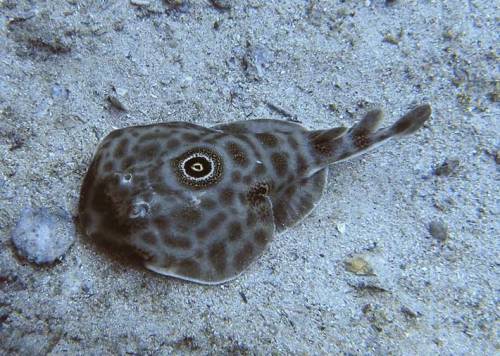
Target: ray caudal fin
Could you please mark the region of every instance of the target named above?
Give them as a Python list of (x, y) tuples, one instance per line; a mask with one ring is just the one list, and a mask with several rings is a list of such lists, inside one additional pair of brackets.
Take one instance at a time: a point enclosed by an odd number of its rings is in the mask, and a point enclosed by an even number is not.
[(417, 107), (410, 111), (389, 127), (376, 130), (382, 120), (383, 115), (381, 110), (374, 110), (367, 113), (361, 121), (349, 129), (343, 128), (344, 127), (325, 130), (310, 131), (309, 138), (314, 152), (317, 156), (317, 167), (311, 173), (327, 165), (354, 157), (370, 150), (390, 139), (396, 137), (405, 136), (413, 133), (422, 127), (431, 114), (431, 107), (427, 104), (417, 106)]

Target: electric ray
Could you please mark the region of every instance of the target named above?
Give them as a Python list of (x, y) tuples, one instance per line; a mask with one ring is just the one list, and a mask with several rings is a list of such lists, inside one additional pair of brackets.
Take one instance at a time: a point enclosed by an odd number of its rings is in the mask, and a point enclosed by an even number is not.
[(358, 155), (391, 138), (411, 134), (421, 127), (431, 114), (430, 105), (421, 105), (406, 114), (390, 127), (376, 130), (382, 118), (382, 112), (378, 110), (368, 112), (360, 122), (351, 128), (340, 127), (324, 130), (309, 131), (297, 123), (274, 120), (251, 120), (219, 125), (208, 128), (185, 122), (172, 122), (123, 128), (111, 132), (100, 144), (83, 182), (79, 207), (81, 224), (86, 234), (92, 238), (131, 248), (143, 258), (145, 267), (157, 273), (204, 284), (219, 284), (235, 278), (262, 254), (275, 235), (300, 221), (313, 209), (320, 199), (324, 190), (329, 165)]

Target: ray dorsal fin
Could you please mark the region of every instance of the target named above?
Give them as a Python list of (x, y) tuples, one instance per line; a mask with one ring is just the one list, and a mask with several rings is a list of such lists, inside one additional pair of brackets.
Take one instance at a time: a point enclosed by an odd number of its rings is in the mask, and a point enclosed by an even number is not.
[(337, 127), (332, 129), (324, 130), (318, 130), (310, 131), (308, 134), (311, 141), (318, 143), (333, 140), (338, 138), (344, 135), (348, 130), (348, 128), (344, 127)]

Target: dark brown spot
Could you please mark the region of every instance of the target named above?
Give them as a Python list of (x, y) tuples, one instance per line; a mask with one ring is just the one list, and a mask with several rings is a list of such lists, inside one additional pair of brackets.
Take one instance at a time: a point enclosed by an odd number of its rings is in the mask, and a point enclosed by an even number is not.
[(151, 181), (159, 182), (162, 180), (161, 173), (161, 165), (156, 165), (148, 171), (148, 176)]
[(241, 179), (241, 173), (238, 171), (234, 171), (232, 174), (232, 181), (236, 183), (240, 181)]
[(370, 145), (371, 141), (367, 135), (361, 134), (359, 134), (353, 137), (353, 142), (355, 145), (357, 147), (361, 149), (368, 147)]
[(252, 227), (256, 224), (257, 218), (257, 217), (254, 211), (250, 209), (247, 213), (247, 220), (246, 222), (247, 226)]
[(197, 142), (199, 140), (199, 136), (195, 134), (189, 133), (185, 133), (183, 134), (182, 135), (182, 140), (188, 142)]
[(265, 245), (270, 239), (270, 234), (266, 231), (263, 229), (257, 229), (257, 230), (255, 233), (254, 238), (257, 244), (263, 246), (261, 245)]
[(116, 147), (114, 151), (114, 157), (117, 158), (123, 158), (126, 153), (129, 143), (129, 142), (128, 138), (125, 137), (124, 139), (123, 137)]
[(296, 191), (296, 187), (295, 184), (290, 184), (284, 191), (284, 195), (285, 195), (287, 199), (289, 199), (294, 195)]
[(244, 176), (242, 180), (242, 182), (246, 185), (250, 185), (254, 179), (253, 175), (251, 173), (250, 175)]
[(249, 203), (253, 206), (255, 206), (264, 202), (265, 201), (265, 197), (269, 195), (270, 191), (270, 185), (264, 182), (259, 182), (251, 187), (248, 192), (247, 195), (247, 199)]
[(248, 159), (246, 154), (242, 147), (235, 142), (230, 141), (226, 144), (225, 148), (228, 153), (232, 159), (237, 165), (242, 166), (244, 167), (248, 165)]
[(210, 210), (214, 208), (217, 204), (213, 199), (208, 198), (204, 198), (201, 202), (201, 207), (206, 210)]
[(176, 148), (180, 145), (180, 141), (175, 138), (173, 138), (167, 142), (167, 146), (166, 144), (167, 149), (171, 150)]
[(152, 245), (154, 245), (156, 242), (156, 238), (153, 232), (147, 231), (141, 235), (141, 240), (147, 244)]
[(273, 167), (277, 175), (281, 177), (285, 176), (288, 170), (288, 162), (287, 155), (284, 153), (273, 153), (271, 156), (271, 161), (273, 165)]
[(143, 135), (139, 138), (139, 142), (142, 143), (143, 143), (147, 141), (152, 141), (157, 140), (161, 141), (166, 140), (170, 137), (170, 134), (165, 132), (159, 132), (157, 133), (151, 132)]
[(152, 160), (156, 158), (160, 151), (160, 147), (157, 143), (152, 143), (141, 147), (138, 157), (141, 160)]
[(296, 158), (297, 164), (297, 166), (298, 174), (302, 174), (305, 173), (308, 167), (307, 162), (303, 155), (299, 154), (298, 153)]
[(161, 231), (165, 231), (169, 226), (170, 225), (169, 220), (167, 216), (161, 215), (163, 216), (158, 216), (153, 219), (153, 222), (157, 228)]
[(192, 244), (189, 238), (181, 236), (171, 236), (173, 235), (167, 233), (162, 235), (162, 239), (163, 243), (169, 246), (176, 248), (183, 249), (187, 249), (191, 248)]
[(111, 172), (113, 169), (114, 165), (112, 161), (109, 161), (104, 164), (103, 168), (105, 172)]
[(197, 239), (201, 240), (205, 239), (208, 235), (209, 234), (209, 230), (206, 228), (200, 228), (202, 229), (197, 229), (195, 232)]
[(130, 167), (136, 163), (136, 158), (133, 156), (128, 156), (122, 161), (121, 165), (121, 169), (124, 170), (128, 169)]
[(333, 150), (332, 143), (328, 141), (323, 141), (314, 144), (314, 147), (317, 152), (324, 155), (330, 154), (332, 151)]
[(212, 232), (219, 228), (220, 225), (226, 220), (227, 216), (224, 212), (221, 211), (214, 215), (207, 223), (206, 230), (207, 228), (208, 232)]
[(230, 223), (228, 227), (228, 238), (230, 241), (234, 241), (239, 240), (242, 236), (242, 228), (240, 223), (235, 221), (234, 221)]
[(260, 164), (258, 162), (255, 168), (254, 173), (257, 175), (261, 175), (265, 174), (267, 170), (264, 164)]
[(200, 268), (198, 263), (192, 259), (188, 258), (190, 259), (185, 259), (179, 262), (177, 266), (178, 266), (178, 273), (185, 276), (190, 277), (196, 278), (200, 276)]
[(255, 135), (260, 142), (264, 145), (270, 147), (275, 147), (278, 143), (278, 139), (273, 134), (267, 133), (259, 133)]
[(237, 270), (240, 271), (250, 264), (251, 261), (254, 253), (254, 249), (253, 245), (249, 242), (235, 255), (233, 263)]
[(179, 220), (178, 222), (184, 223), (188, 223), (193, 224), (199, 222), (201, 218), (201, 214), (200, 211), (195, 208), (191, 207), (183, 207), (178, 211), (173, 214), (175, 218)]
[(221, 273), (225, 271), (226, 265), (226, 259), (227, 257), (226, 250), (225, 246), (223, 242), (217, 242), (212, 245), (209, 251), (209, 259), (212, 264), (215, 268), (217, 272)]
[(228, 188), (224, 188), (226, 189), (221, 190), (219, 197), (220, 200), (222, 204), (227, 205), (229, 205), (233, 203), (234, 199), (234, 195), (235, 195), (233, 190)]

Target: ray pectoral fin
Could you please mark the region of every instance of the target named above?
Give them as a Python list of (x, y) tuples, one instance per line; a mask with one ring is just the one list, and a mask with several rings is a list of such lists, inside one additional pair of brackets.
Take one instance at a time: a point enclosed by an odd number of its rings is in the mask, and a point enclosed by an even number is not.
[(144, 262), (145, 268), (160, 274), (206, 285), (215, 285), (229, 281), (237, 277), (260, 257), (274, 237), (275, 228), (272, 203), (268, 195), (263, 195), (246, 204), (235, 203), (231, 208), (234, 213), (231, 218), (227, 218), (227, 223), (221, 225), (216, 229), (207, 229), (201, 239), (194, 240), (192, 245), (180, 255), (165, 255)]

